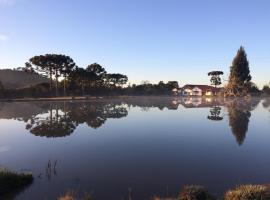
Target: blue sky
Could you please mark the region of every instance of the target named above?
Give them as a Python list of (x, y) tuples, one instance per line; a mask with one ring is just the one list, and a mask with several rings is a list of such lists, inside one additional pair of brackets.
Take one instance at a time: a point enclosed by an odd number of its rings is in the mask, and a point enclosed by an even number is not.
[(0, 68), (12, 68), (22, 66), (31, 56), (48, 53), (62, 53), (71, 56), (79, 66), (84, 67), (96, 61), (106, 68), (108, 72), (119, 72), (128, 75), (131, 83), (139, 83), (144, 80), (148, 80), (152, 82), (176, 80), (182, 85), (188, 83), (196, 83), (205, 84), (209, 83), (208, 70), (221, 70), (225, 72), (224, 79), (228, 76), (230, 64), (240, 45), (244, 46), (247, 52), (250, 63), (250, 68), (254, 82), (260, 86), (270, 81), (270, 0), (264, 0), (120, 0), (4, 0), (0, 0)]

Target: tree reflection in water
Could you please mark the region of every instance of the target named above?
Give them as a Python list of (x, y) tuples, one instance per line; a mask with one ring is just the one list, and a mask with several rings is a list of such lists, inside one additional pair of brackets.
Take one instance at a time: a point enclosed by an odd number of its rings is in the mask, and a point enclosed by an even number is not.
[(126, 108), (123, 104), (107, 104), (97, 103), (93, 104), (89, 102), (86, 103), (81, 104), (83, 105), (78, 105), (74, 104), (70, 106), (68, 113), (68, 114), (73, 122), (74, 121), (77, 126), (80, 124), (86, 123), (89, 127), (96, 129), (100, 127), (105, 123), (108, 118), (120, 118), (125, 117), (129, 114)]
[[(240, 99), (204, 98), (188, 98), (146, 97), (140, 97), (136, 98), (129, 98), (88, 101), (62, 102), (29, 102), (23, 103), (19, 102), (9, 103), (0, 103), (0, 118), (5, 119), (14, 119), (26, 122), (26, 128), (31, 133), (37, 136), (52, 138), (55, 137), (64, 137), (72, 134), (80, 124), (85, 124), (94, 129), (97, 129), (104, 125), (109, 118), (120, 118), (128, 116), (128, 109), (131, 107), (139, 107), (144, 111), (148, 111), (152, 108), (157, 108), (160, 110), (178, 110), (180, 103), (184, 109), (195, 108), (210, 108), (210, 114), (206, 117), (212, 121), (220, 121), (224, 118), (226, 109), (222, 112), (223, 108), (227, 108), (229, 124), (233, 135), (235, 136), (236, 140), (239, 145), (243, 144), (247, 132), (252, 109), (253, 111), (261, 100), (256, 98)], [(266, 108), (270, 108), (270, 99), (264, 99), (262, 105)]]
[[(270, 108), (270, 98), (265, 98), (262, 103), (262, 104), (264, 108), (269, 109)], [(270, 111), (270, 110), (269, 110), (269, 111)]]
[(29, 120), (31, 122), (26, 125), (26, 129), (27, 129), (33, 134), (37, 136), (46, 137), (62, 137), (67, 136), (73, 133), (76, 128), (76, 126), (73, 121), (71, 121), (69, 116), (66, 113), (64, 108), (64, 112), (58, 107), (57, 103), (53, 109), (52, 104), (49, 104), (48, 113), (40, 116), (39, 115), (34, 117)]
[(251, 111), (255, 109), (260, 101), (259, 99), (248, 99), (244, 100), (234, 99), (235, 100), (228, 101), (226, 102), (226, 106), (228, 110), (229, 125), (234, 136), (235, 136), (236, 140), (239, 145), (242, 145), (245, 139), (247, 131), (248, 131), (249, 120), (251, 116)]
[(208, 119), (214, 121), (219, 121), (223, 120), (223, 117), (219, 115), (221, 115), (221, 107), (219, 106), (212, 106), (214, 107), (210, 108), (210, 115), (207, 116)]
[(108, 118), (119, 118), (127, 116), (128, 112), (126, 108), (123, 105), (113, 104), (96, 103), (94, 104), (90, 102), (83, 103), (64, 103), (60, 104), (58, 103), (49, 105), (48, 111), (46, 114), (40, 115), (35, 116), (28, 120), (26, 127), (31, 133), (37, 136), (48, 137), (62, 137), (67, 136), (73, 133), (78, 125), (85, 123), (90, 127), (96, 129), (102, 126)]

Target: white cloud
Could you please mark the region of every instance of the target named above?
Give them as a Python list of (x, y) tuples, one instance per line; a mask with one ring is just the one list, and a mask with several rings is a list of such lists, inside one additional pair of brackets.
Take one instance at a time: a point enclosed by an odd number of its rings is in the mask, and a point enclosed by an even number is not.
[[(3, 42), (7, 40), (8, 38), (8, 36), (3, 34), (0, 34), (0, 42)], [(0, 0), (0, 1), (1, 1), (2, 0)]]

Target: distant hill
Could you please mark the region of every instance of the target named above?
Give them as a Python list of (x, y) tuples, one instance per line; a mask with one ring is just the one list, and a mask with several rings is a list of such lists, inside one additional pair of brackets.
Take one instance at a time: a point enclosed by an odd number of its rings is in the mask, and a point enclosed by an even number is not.
[(0, 80), (5, 88), (10, 89), (15, 89), (26, 88), (37, 84), (44, 83), (48, 83), (49, 81), (47, 78), (42, 76), (38, 74), (34, 74), (23, 72), (25, 71), (20, 71), (8, 69), (2, 69), (4, 70), (0, 70)]

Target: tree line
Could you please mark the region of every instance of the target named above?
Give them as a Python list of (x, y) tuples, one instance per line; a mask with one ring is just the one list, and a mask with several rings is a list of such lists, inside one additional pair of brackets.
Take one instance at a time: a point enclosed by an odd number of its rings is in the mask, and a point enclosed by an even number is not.
[[(33, 74), (38, 74), (48, 78), (48, 83), (39, 84), (29, 88), (13, 91), (15, 90), (10, 90), (3, 92), (5, 89), (2, 83), (0, 81), (0, 94), (10, 97), (25, 96), (32, 96), (37, 97), (41, 96), (92, 95), (109, 95), (113, 94), (124, 95), (169, 95), (174, 94), (173, 89), (179, 89), (178, 81), (170, 81), (165, 84), (162, 80), (157, 84), (152, 84), (146, 81), (138, 85), (135, 84), (122, 87), (128, 83), (128, 78), (126, 75), (119, 73), (109, 73), (99, 63), (94, 63), (89, 65), (84, 68), (78, 67), (72, 58), (66, 55), (58, 54), (46, 54), (32, 57), (26, 62), (24, 67), (16, 68), (18, 70)], [(261, 92), (258, 88), (251, 80), (252, 78), (250, 74), (249, 63), (244, 47), (241, 46), (233, 60), (230, 69), (230, 74), (222, 92), (226, 96), (244, 96), (252, 94), (270, 94), (270, 84), (264, 86)], [(222, 84), (221, 76), (224, 74), (222, 71), (216, 70), (208, 73), (211, 84), (216, 88)]]
[(91, 95), (170, 95), (173, 88), (178, 88), (178, 81), (170, 81), (166, 83), (161, 81), (157, 84), (152, 84), (147, 82), (137, 85), (135, 84), (131, 85), (127, 85), (128, 81), (128, 77), (126, 75), (119, 73), (108, 73), (104, 67), (97, 63), (90, 64), (84, 68), (78, 67), (74, 60), (70, 56), (59, 54), (46, 54), (32, 57), (26, 62), (24, 67), (20, 67), (15, 70), (17, 70), (32, 74), (37, 74), (48, 78), (48, 82), (35, 85), (28, 88), (23, 88), (18, 90), (10, 89), (5, 89), (2, 83), (0, 81), (0, 94), (1, 98), (5, 97), (9, 98), (26, 97), (47, 97), (60, 96)]
[(46, 54), (32, 57), (29, 60), (21, 70), (32, 73), (37, 73), (42, 75), (48, 77), (49, 81), (49, 90), (52, 92), (53, 89), (55, 89), (55, 95), (58, 96), (60, 86), (62, 89), (62, 95), (67, 95), (67, 91), (71, 92), (80, 89), (83, 96), (88, 89), (97, 90), (101, 88), (114, 88), (121, 87), (126, 84), (128, 80), (128, 76), (118, 73), (109, 73), (100, 65), (96, 63), (91, 64), (84, 68), (78, 67), (72, 58), (68, 56), (60, 54)]

